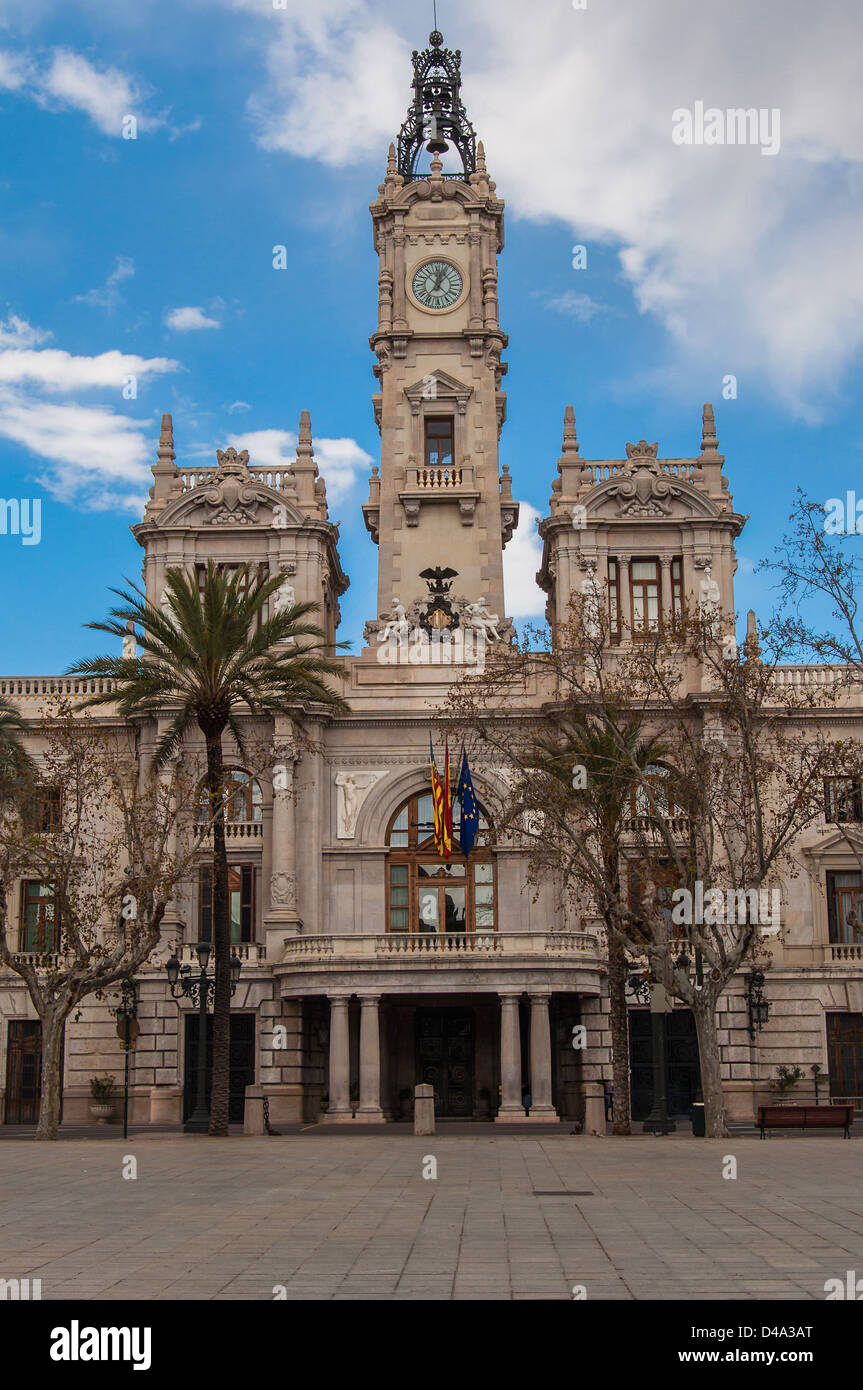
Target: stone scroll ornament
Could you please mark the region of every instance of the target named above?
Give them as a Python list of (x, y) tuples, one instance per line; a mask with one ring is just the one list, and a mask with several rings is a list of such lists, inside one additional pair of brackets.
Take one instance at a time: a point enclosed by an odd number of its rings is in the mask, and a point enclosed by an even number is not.
[(359, 771), (355, 772), (340, 772), (335, 775), (335, 783), (338, 795), (337, 806), (337, 839), (351, 839), (355, 838), (357, 818), (363, 803), (370, 790), (379, 779), (386, 775), (384, 771)]

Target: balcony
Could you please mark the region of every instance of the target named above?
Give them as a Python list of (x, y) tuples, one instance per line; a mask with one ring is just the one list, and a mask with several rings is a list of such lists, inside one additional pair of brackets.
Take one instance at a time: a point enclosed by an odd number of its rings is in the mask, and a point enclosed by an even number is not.
[[(227, 844), (250, 843), (263, 840), (263, 824), (260, 820), (256, 822), (225, 822), (225, 835)], [(213, 827), (210, 825), (202, 829), (202, 837), (205, 842), (211, 840)]]
[[(266, 960), (266, 947), (264, 943), (254, 942), (239, 942), (231, 944), (231, 952), (236, 954), (244, 964), (264, 964)], [(177, 948), (177, 955), (181, 965), (190, 965), (197, 968), (196, 943), (186, 942)]]
[(286, 995), (318, 992), (347, 987), (379, 988), (391, 992), (411, 989), (445, 991), (523, 989), (531, 985), (598, 994), (600, 974), (606, 969), (598, 937), (589, 933), (559, 932), (479, 932), (474, 933), (408, 934), (341, 934), (285, 937), (281, 960), (272, 966)]

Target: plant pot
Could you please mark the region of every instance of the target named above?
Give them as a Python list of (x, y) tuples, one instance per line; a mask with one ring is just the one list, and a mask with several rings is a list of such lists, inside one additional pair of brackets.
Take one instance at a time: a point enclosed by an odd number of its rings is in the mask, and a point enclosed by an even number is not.
[(107, 1124), (113, 1113), (113, 1102), (105, 1102), (103, 1103), (91, 1102), (89, 1108), (90, 1115), (96, 1120), (98, 1124)]

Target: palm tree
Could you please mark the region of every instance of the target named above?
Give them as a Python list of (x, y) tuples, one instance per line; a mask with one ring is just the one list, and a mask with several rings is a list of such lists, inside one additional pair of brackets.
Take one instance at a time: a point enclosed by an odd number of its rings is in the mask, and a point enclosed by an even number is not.
[[(572, 787), (574, 766), (582, 766), (586, 773), (586, 789), (576, 795), (587, 797), (588, 813), (599, 842), (605, 884), (615, 892), (620, 886), (620, 843), (629, 818), (632, 793), (640, 784), (640, 776), (662, 756), (663, 749), (656, 737), (642, 738), (638, 721), (618, 721), (610, 710), (559, 720), (557, 734), (541, 734), (534, 742), (542, 767)], [(629, 1135), (631, 1118), (630, 1101), (628, 1016), (626, 1001), (627, 969), (625, 947), (613, 927), (613, 915), (607, 902), (604, 911), (607, 942), (614, 1101), (613, 1133)]]
[(27, 729), (26, 723), (15, 705), (7, 699), (0, 697), (0, 795), (11, 792), (33, 768), (32, 760), (23, 745), (23, 738)]
[(298, 708), (311, 702), (344, 713), (348, 704), (328, 685), (326, 677), (345, 678), (341, 665), (325, 655), (327, 636), (307, 619), (319, 606), (311, 602), (297, 603), (262, 618), (263, 607), (284, 581), (284, 575), (250, 580), (248, 565), (228, 575), (210, 560), (200, 589), (195, 570), (167, 569), (166, 582), (167, 613), (149, 603), (144, 592), (126, 580), (130, 592), (112, 590), (122, 601), (107, 621), (87, 626), (122, 638), (132, 622), (144, 657), (98, 657), (80, 661), (68, 673), (112, 680), (114, 689), (85, 699), (84, 705), (114, 704), (123, 717), (171, 711), (172, 719), (154, 750), (157, 767), (180, 752), (186, 732), (195, 722), (205, 738), (207, 771), (205, 780), (213, 829), (213, 941), (214, 953), (213, 1066), (209, 1135), (223, 1137), (228, 1131), (230, 1010), (230, 950), (228, 865), (225, 834), (226, 792), (224, 780), (223, 735), (230, 730), (241, 754), (246, 756), (236, 713), (244, 706), (254, 714), (297, 714)]

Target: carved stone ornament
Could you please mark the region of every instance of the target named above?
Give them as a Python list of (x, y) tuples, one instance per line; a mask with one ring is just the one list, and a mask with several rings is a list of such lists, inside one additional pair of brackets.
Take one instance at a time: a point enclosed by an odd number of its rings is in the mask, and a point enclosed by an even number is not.
[(286, 871), (276, 871), (271, 875), (270, 888), (271, 901), (274, 906), (291, 907), (296, 906), (296, 885), (294, 876)]
[(214, 510), (204, 519), (209, 525), (255, 525), (260, 498), (256, 488), (252, 486), (248, 471), (249, 454), (246, 449), (238, 453), (235, 448), (230, 447), (223, 451), (217, 451), (217, 468), (208, 487), (195, 490), (200, 499)]
[(383, 771), (358, 771), (356, 772), (340, 772), (335, 775), (335, 784), (338, 792), (337, 809), (337, 838), (342, 839), (354, 839), (358, 814), (370, 790), (379, 779), (387, 774)]
[(613, 483), (606, 488), (606, 496), (618, 496), (621, 516), (666, 516), (670, 514), (669, 499), (682, 493), (684, 489), (661, 473), (657, 459), (658, 444), (641, 440), (638, 444), (626, 443), (627, 463), (622, 472), (615, 475)]

